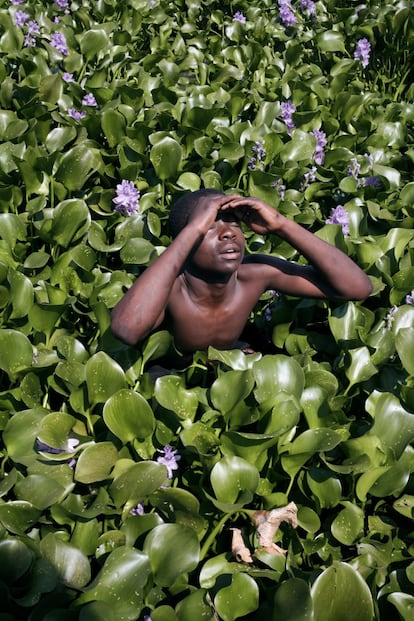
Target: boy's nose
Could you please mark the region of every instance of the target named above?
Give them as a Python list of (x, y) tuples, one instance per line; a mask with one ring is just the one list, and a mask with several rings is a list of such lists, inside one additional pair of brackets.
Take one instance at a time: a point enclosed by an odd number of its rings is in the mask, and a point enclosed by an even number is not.
[(219, 229), (218, 233), (220, 238), (231, 238), (235, 237), (235, 232), (233, 227), (231, 227), (229, 222), (223, 221), (218, 221)]

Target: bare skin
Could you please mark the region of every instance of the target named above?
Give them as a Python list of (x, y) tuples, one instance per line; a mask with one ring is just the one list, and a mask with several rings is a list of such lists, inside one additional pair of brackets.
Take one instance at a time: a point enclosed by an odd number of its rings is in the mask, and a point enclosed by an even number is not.
[[(365, 299), (372, 291), (371, 282), (364, 272), (343, 252), (320, 239), (257, 198), (218, 194), (203, 197), (194, 208), (186, 225), (168, 247), (143, 273), (113, 309), (111, 328), (116, 336), (132, 346), (162, 325), (167, 313), (170, 317), (176, 345), (181, 351), (189, 353), (212, 346), (218, 349), (231, 349), (235, 346), (253, 308), (264, 291), (271, 289), (294, 296), (351, 300)], [(266, 255), (250, 255), (243, 263), (245, 242), (239, 221), (244, 222), (251, 230), (261, 235), (276, 234), (297, 249), (308, 260), (309, 265), (304, 266)]]

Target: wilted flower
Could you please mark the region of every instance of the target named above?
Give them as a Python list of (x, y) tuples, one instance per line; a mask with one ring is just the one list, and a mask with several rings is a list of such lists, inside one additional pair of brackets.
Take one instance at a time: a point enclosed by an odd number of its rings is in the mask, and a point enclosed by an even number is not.
[(88, 94), (84, 96), (82, 100), (82, 104), (85, 106), (93, 107), (97, 107), (98, 105), (95, 98), (93, 94), (89, 93)]
[(30, 15), (23, 11), (19, 10), (17, 10), (15, 14), (15, 24), (19, 27), (23, 27), (25, 23), (30, 17)]
[(244, 23), (246, 22), (246, 18), (242, 12), (238, 11), (233, 15), (233, 21), (238, 21), (242, 23)]
[(69, 108), (68, 111), (69, 116), (78, 122), (82, 119), (86, 117), (86, 112), (84, 111), (79, 111), (73, 108)]
[(57, 32), (52, 34), (51, 41), (51, 45), (59, 52), (64, 56), (68, 55), (68, 50), (66, 42), (66, 39), (63, 33), (59, 32)]
[(313, 156), (316, 164), (322, 165), (324, 161), (324, 154), (325, 156), (324, 150), (327, 143), (326, 137), (326, 133), (320, 130), (315, 129), (312, 133), (315, 138), (317, 142)]
[(331, 214), (326, 221), (327, 224), (337, 224), (341, 226), (344, 236), (349, 235), (349, 217), (346, 211), (342, 205), (338, 205), (331, 210)]
[(140, 193), (132, 181), (123, 180), (121, 183), (116, 185), (116, 196), (113, 200), (115, 207), (115, 211), (124, 215), (135, 215), (137, 212), (139, 204)]
[(414, 290), (412, 290), (410, 294), (407, 294), (405, 299), (405, 303), (408, 304), (414, 305)]
[(354, 54), (354, 60), (360, 60), (362, 65), (364, 68), (369, 64), (370, 56), (371, 44), (367, 38), (361, 38), (357, 43), (356, 48)]
[(289, 131), (295, 128), (295, 124), (292, 118), (293, 113), (296, 111), (295, 105), (289, 100), (281, 103), (281, 118), (285, 123)]
[(387, 330), (391, 330), (393, 322), (394, 322), (395, 318), (395, 313), (397, 312), (398, 308), (398, 307), (394, 305), (387, 314), (385, 320), (386, 318), (386, 326)]
[(177, 463), (181, 458), (181, 456), (177, 454), (177, 451), (173, 449), (170, 445), (165, 445), (164, 449), (160, 449), (159, 452), (163, 454), (163, 455), (157, 458), (157, 462), (164, 465), (167, 469), (169, 479), (173, 478), (173, 471), (178, 469), (178, 465)]
[(291, 26), (298, 22), (297, 18), (293, 12), (292, 7), (289, 0), (278, 0), (279, 8), (279, 16), (282, 23), (286, 26)]

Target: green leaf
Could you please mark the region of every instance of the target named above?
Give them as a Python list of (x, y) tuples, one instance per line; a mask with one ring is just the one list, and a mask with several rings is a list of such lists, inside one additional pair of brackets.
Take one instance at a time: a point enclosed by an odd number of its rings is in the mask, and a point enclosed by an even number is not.
[(154, 395), (160, 405), (167, 409), (171, 410), (182, 420), (193, 419), (197, 410), (199, 402), (196, 391), (185, 388), (185, 378), (177, 375), (167, 375), (162, 377), (157, 378), (155, 386)]
[(168, 587), (172, 586), (181, 576), (195, 569), (199, 560), (200, 549), (198, 539), (194, 531), (188, 527), (178, 524), (163, 524), (154, 528), (148, 535), (144, 544), (144, 551), (148, 554), (155, 583), (161, 586)]
[(104, 352), (99, 352), (90, 357), (85, 366), (86, 374), (86, 380), (90, 402), (93, 404), (104, 403), (119, 390), (126, 388), (126, 380), (124, 372), (120, 365)]
[(377, 373), (377, 368), (372, 362), (368, 348), (364, 346), (356, 349), (349, 350), (347, 356), (350, 360), (346, 367), (345, 372), (351, 386), (368, 380)]
[(4, 370), (9, 376), (13, 380), (19, 373), (31, 367), (33, 359), (33, 348), (28, 338), (20, 331), (9, 329), (0, 329), (0, 369)]
[[(177, 603), (176, 609), (177, 621), (193, 621), (196, 619), (201, 619), (204, 621), (215, 621), (215, 617), (213, 609), (209, 601), (209, 593), (204, 589), (198, 589)], [(155, 615), (157, 611), (156, 610), (152, 613), (151, 617), (153, 621), (157, 621)], [(161, 618), (160, 621), (164, 621)]]
[(330, 30), (325, 30), (317, 36), (316, 42), (318, 47), (321, 51), (330, 52), (334, 52), (338, 51), (346, 54), (346, 49), (342, 33)]
[(252, 498), (259, 484), (259, 473), (256, 467), (250, 464), (244, 459), (236, 457), (226, 457), (217, 462), (212, 469), (210, 476), (211, 484), (217, 500), (227, 503), (237, 503), (241, 493), (246, 492)]
[(151, 148), (150, 155), (150, 159), (154, 167), (156, 175), (163, 180), (174, 179), (177, 173), (182, 157), (182, 150), (180, 144), (172, 138), (168, 137), (164, 137)]
[(234, 408), (248, 396), (252, 390), (254, 385), (254, 377), (250, 369), (245, 371), (229, 371), (223, 374), (215, 380), (210, 389), (210, 397), (214, 408), (223, 413), (231, 412)]
[(277, 621), (283, 618), (283, 621), (312, 621), (313, 617), (313, 612), (312, 601), (309, 586), (306, 581), (298, 578), (292, 578), (283, 582), (277, 589), (273, 602), (273, 615), (272, 620)]
[(253, 365), (253, 372), (256, 382), (256, 386), (254, 393), (257, 400), (264, 407), (273, 405), (277, 399), (277, 395), (282, 392), (294, 396), (298, 399), (300, 399), (305, 383), (304, 373), (298, 362), (292, 358), (280, 354), (271, 356), (267, 355)]
[(17, 539), (11, 539), (7, 538), (0, 541), (0, 578), (7, 584), (11, 585), (28, 571), (34, 559), (34, 555), (30, 548), (21, 541)]
[(368, 586), (359, 573), (346, 563), (334, 561), (332, 565), (321, 573), (316, 579), (312, 586), (311, 592), (315, 618), (319, 621), (347, 621), (351, 618), (355, 621), (371, 621), (374, 617), (374, 611), (372, 597)]
[(60, 245), (66, 248), (72, 243), (78, 240), (87, 230), (91, 221), (90, 213), (85, 201), (77, 199), (72, 199), (61, 202), (55, 209), (50, 234), (55, 241)]
[(155, 428), (155, 420), (153, 412), (149, 404), (142, 395), (132, 390), (126, 389), (122, 389), (109, 398), (104, 406), (103, 413), (103, 417), (107, 426), (114, 435), (121, 439), (124, 443), (131, 442), (136, 438), (142, 440), (152, 435)]
[(167, 482), (167, 471), (164, 465), (149, 461), (143, 461), (135, 464), (129, 467), (121, 473), (116, 475), (114, 480), (110, 486), (109, 491), (117, 507), (124, 505), (128, 501), (131, 508), (148, 497), (152, 493), (158, 489)]
[(111, 473), (112, 469), (116, 462), (118, 454), (116, 447), (110, 442), (100, 442), (100, 443), (89, 445), (81, 452), (77, 461), (74, 477), (76, 481), (86, 484), (90, 484), (108, 479)]
[(120, 621), (133, 621), (141, 611), (145, 594), (145, 588), (150, 572), (150, 566), (148, 556), (133, 548), (127, 547), (118, 547), (107, 558), (102, 569), (94, 580), (76, 600), (77, 605), (95, 601), (105, 602), (110, 610), (115, 614), (115, 618)]
[(62, 157), (56, 173), (56, 180), (63, 184), (69, 191), (77, 191), (82, 189), (90, 176), (103, 170), (104, 166), (101, 155), (99, 150), (88, 145), (85, 140), (85, 143), (77, 145), (66, 151)]
[(225, 621), (233, 621), (257, 610), (259, 602), (259, 589), (257, 584), (253, 578), (246, 574), (242, 573), (232, 575), (231, 584), (219, 590), (214, 599), (214, 606), (221, 618)]
[(344, 505), (344, 509), (336, 516), (331, 525), (331, 531), (335, 538), (343, 544), (350, 546), (363, 534), (364, 524), (364, 514), (362, 509), (356, 505), (352, 503), (344, 501), (342, 504)]
[(395, 344), (396, 350), (405, 369), (410, 375), (414, 375), (414, 358), (413, 354), (414, 348), (414, 327), (408, 327), (399, 329), (396, 335), (395, 340)]

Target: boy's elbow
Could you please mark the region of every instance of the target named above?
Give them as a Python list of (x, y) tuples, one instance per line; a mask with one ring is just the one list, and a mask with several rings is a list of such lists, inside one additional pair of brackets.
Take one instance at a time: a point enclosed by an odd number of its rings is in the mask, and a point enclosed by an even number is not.
[(371, 295), (373, 291), (373, 286), (369, 277), (364, 274), (364, 277), (357, 283), (354, 286), (350, 299), (361, 301), (363, 301)]
[(111, 322), (110, 327), (112, 334), (118, 339), (122, 341), (126, 344), (132, 346), (136, 344), (140, 339), (134, 335), (132, 331), (125, 322), (120, 320), (114, 312), (111, 318)]

